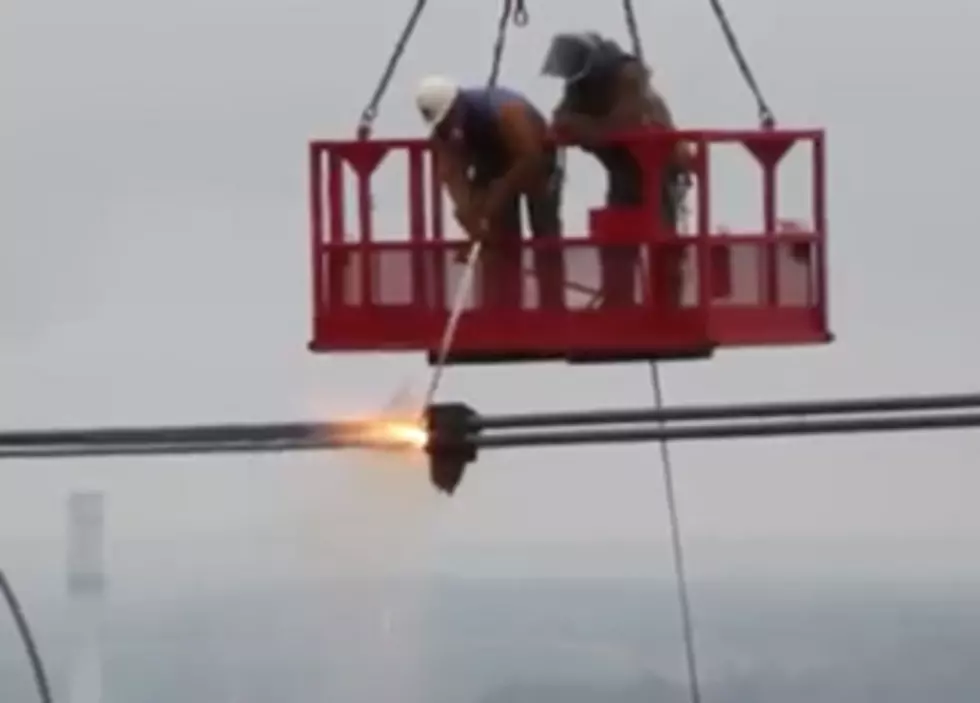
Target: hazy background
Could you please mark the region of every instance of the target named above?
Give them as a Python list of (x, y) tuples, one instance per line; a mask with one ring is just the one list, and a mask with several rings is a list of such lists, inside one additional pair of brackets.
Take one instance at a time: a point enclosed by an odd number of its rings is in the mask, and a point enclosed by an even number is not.
[[(292, 419), (368, 411), (387, 401), (397, 386), (426, 373), (420, 357), (315, 358), (305, 351), (308, 323), (304, 145), (308, 137), (350, 134), (409, 8), (406, 2), (143, 0), (12, 0), (0, 9), (0, 424), (8, 426)], [(526, 645), (532, 668), (547, 658), (516, 623), (522, 604), (563, 606), (537, 632), (557, 632), (567, 616), (589, 621), (575, 642), (611, 641), (624, 655), (613, 675), (572, 659), (545, 678), (575, 681), (574, 672), (625, 689), (648, 674), (682, 680), (673, 602), (648, 583), (614, 615), (600, 609), (608, 590), (564, 602), (550, 583), (530, 597), (490, 588), (498, 617), (481, 626), (482, 601), (464, 589), (442, 599), (434, 572), (486, 580), (602, 577), (611, 582), (666, 579), (669, 560), (660, 474), (651, 446), (509, 452), (484, 456), (452, 502), (433, 495), (416, 471), (348, 455), (11, 463), (0, 466), (0, 561), (16, 580), (46, 644), (57, 653), (67, 617), (62, 613), (64, 502), (70, 489), (96, 487), (107, 491), (111, 564), (115, 700), (235, 700), (175, 663), (185, 656), (201, 667), (227, 653), (237, 664), (215, 675), (267, 700), (473, 700), (525, 675), (505, 663)], [(674, 365), (666, 373), (668, 402), (737, 401), (967, 389), (977, 385), (974, 278), (979, 248), (971, 229), (980, 100), (972, 86), (980, 8), (966, 0), (887, 4), (853, 1), (742, 3), (731, 15), (777, 115), (785, 124), (827, 126), (830, 148), (834, 346), (811, 350), (731, 352), (709, 363)], [(738, 651), (757, 662), (747, 675), (755, 687), (815, 660), (837, 662), (814, 675), (815, 700), (879, 700), (873, 686), (899, 671), (974, 695), (980, 684), (926, 662), (980, 646), (976, 608), (935, 593), (955, 582), (968, 593), (980, 570), (975, 434), (965, 433), (678, 446), (675, 453), (692, 573), (699, 582), (728, 584), (713, 601), (702, 593), (694, 604), (768, 627), (705, 649), (707, 672)], [(756, 115), (705, 3), (664, 0), (639, 10), (648, 52), (680, 122), (694, 126), (749, 126)], [(441, 392), (489, 411), (648, 404), (647, 371), (638, 365), (579, 368), (548, 365), (450, 371)], [(498, 7), (467, 0), (432, 4), (382, 108), (379, 132), (418, 134), (409, 97), (421, 72), (450, 70), (474, 84), (485, 79)], [(558, 87), (535, 75), (552, 31), (594, 26), (623, 36), (619, 11), (600, 3), (577, 3), (571, 23), (568, 0), (529, 0), (531, 26), (512, 33), (502, 79), (550, 107)], [(849, 596), (850, 611), (821, 590), (785, 611), (801, 613), (780, 640), (775, 616), (757, 613), (792, 581), (851, 588), (858, 579), (876, 584)], [(438, 673), (472, 634), (497, 629), (507, 652), (465, 660), (485, 673), (456, 672), (469, 689), (439, 694)], [(884, 665), (848, 699), (830, 684), (845, 677), (839, 640)], [(584, 159), (575, 160), (568, 219), (578, 222), (602, 189), (599, 173)], [(0, 629), (1, 698), (18, 701), (29, 694), (13, 638)], [(855, 616), (892, 590), (906, 594), (879, 619), (857, 626)], [(735, 170), (722, 207), (741, 217), (743, 185)], [(722, 597), (734, 581), (748, 582), (751, 605)], [(398, 194), (377, 193), (381, 217), (397, 215)], [(949, 632), (953, 621), (972, 634), (935, 641), (923, 633)], [(278, 662), (286, 673), (263, 673), (247, 656)], [(843, 625), (873, 633), (868, 645)], [(805, 616), (816, 607), (848, 617)], [(663, 643), (633, 638), (628, 624)], [(814, 639), (807, 654), (785, 646)]]

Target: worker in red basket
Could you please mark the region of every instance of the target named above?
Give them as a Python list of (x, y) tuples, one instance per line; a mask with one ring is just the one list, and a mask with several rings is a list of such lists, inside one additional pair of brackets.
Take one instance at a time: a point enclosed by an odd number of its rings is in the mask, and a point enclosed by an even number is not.
[(532, 306), (522, 295), (525, 274), (522, 265), (522, 202), (526, 204), (531, 236), (540, 247), (534, 258), (533, 275), (537, 276), (541, 307), (564, 307), (563, 253), (560, 249), (562, 176), (555, 147), (550, 143), (547, 119), (524, 95), (510, 89), (494, 87), (464, 88), (446, 77), (434, 76), (423, 78), (416, 91), (416, 105), (430, 133), (438, 165), (438, 172), (455, 207), (456, 218), (472, 240), (483, 242), (481, 274), (485, 303), (519, 308)]
[[(633, 208), (644, 205), (650, 198), (640, 166), (627, 145), (607, 142), (609, 136), (650, 127), (668, 130), (676, 128), (666, 99), (651, 84), (651, 72), (639, 58), (625, 51), (615, 42), (592, 32), (555, 35), (541, 68), (544, 75), (560, 78), (564, 83), (563, 95), (553, 114), (554, 129), (560, 134), (573, 140), (602, 163), (608, 175), (606, 205), (615, 208)], [(688, 145), (677, 142), (660, 175), (658, 203), (660, 226), (675, 232), (686, 185), (686, 171), (690, 164), (692, 155)], [(621, 304), (636, 301), (635, 273), (639, 259), (637, 249), (624, 247), (620, 252), (608, 252), (607, 262), (619, 261), (621, 265), (605, 266), (606, 301)], [(663, 274), (679, 268), (676, 264), (660, 267)], [(676, 288), (680, 282), (676, 280), (670, 288)]]

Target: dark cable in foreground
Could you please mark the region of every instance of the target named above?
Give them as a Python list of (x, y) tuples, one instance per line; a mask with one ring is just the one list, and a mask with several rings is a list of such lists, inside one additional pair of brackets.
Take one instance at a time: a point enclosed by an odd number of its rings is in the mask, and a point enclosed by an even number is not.
[[(110, 445), (126, 453), (136, 448), (148, 449), (144, 453), (160, 453), (157, 448), (179, 446), (191, 453), (211, 451), (249, 451), (250, 446), (261, 445), (263, 451), (278, 451), (277, 445), (286, 445), (284, 449), (336, 449), (359, 446), (357, 438), (363, 423), (356, 421), (326, 422), (226, 423), (207, 425), (163, 425), (140, 427), (93, 427), (85, 428), (0, 431), (0, 458), (18, 450), (40, 449), (51, 451), (57, 448), (66, 455), (82, 455), (92, 446), (101, 455)], [(965, 410), (980, 410), (980, 393), (963, 394), (860, 398), (751, 404), (681, 406), (656, 410), (648, 408), (500, 415), (471, 415), (467, 426), (470, 432), (511, 429), (520, 430), (553, 427), (572, 428), (591, 425), (639, 425), (663, 422), (688, 423), (716, 420), (758, 420), (784, 416), (811, 417), (834, 415), (868, 415)]]
[(714, 420), (759, 419), (783, 416), (819, 416), (980, 409), (980, 393), (961, 394), (875, 397), (806, 401), (778, 402), (731, 405), (689, 405), (653, 411), (647, 408), (620, 410), (578, 411), (554, 413), (537, 413), (487, 416), (477, 419), (478, 427), (485, 430), (539, 428), (553, 426), (571, 426), (613, 424), (641, 424), (657, 422), (696, 422)]
[[(456, 447), (462, 444), (481, 449), (672, 441), (695, 441), (888, 432), (969, 429), (980, 428), (980, 410), (973, 412), (949, 413), (939, 415), (922, 413), (896, 417), (885, 415), (858, 418), (740, 422), (720, 422), (676, 427), (630, 428), (500, 433), (486, 435), (472, 432), (452, 438), (451, 444)], [(188, 441), (130, 442), (105, 442), (53, 441), (28, 445), (6, 442), (7, 435), (0, 432), (0, 460), (135, 455), (162, 455), (236, 453), (269, 453), (339, 449), (386, 449), (385, 445), (351, 442), (345, 437), (340, 438), (319, 432), (303, 437), (288, 436), (282, 437), (258, 436), (253, 439), (238, 438), (233, 441), (222, 440), (220, 435)], [(429, 454), (438, 453), (444, 443), (434, 436), (430, 441)], [(325, 425), (311, 425), (319, 429)]]
[(902, 417), (872, 417), (856, 419), (767, 421), (754, 424), (736, 423), (719, 423), (676, 428), (654, 429), (639, 428), (565, 432), (555, 431), (481, 437), (475, 441), (480, 448), (494, 448), (652, 442), (666, 441), (696, 441), (730, 439), (771, 438), (798, 436), (966, 429), (980, 429), (980, 412), (939, 415), (914, 415)]
[(53, 703), (49, 684), (42, 660), (33, 637), (25, 614), (5, 573), (0, 569), (0, 590), (17, 627), (24, 649), (27, 654), (32, 671), (39, 700), (43, 703)]
[(348, 445), (363, 426), (362, 422), (348, 422), (232, 424), (131, 427), (107, 427), (49, 430), (25, 430), (0, 432), (0, 447), (35, 447), (55, 444), (66, 445), (111, 444), (115, 445), (138, 444), (176, 444), (292, 441), (299, 442), (320, 438), (328, 438), (331, 443), (340, 446)]
[[(667, 409), (657, 411), (616, 411), (558, 415), (521, 416), (517, 418), (482, 418), (462, 403), (429, 408), (429, 437), (430, 473), (434, 484), (446, 493), (453, 493), (460, 482), (466, 465), (477, 458), (477, 450), (543, 446), (765, 438), (841, 434), (980, 429), (980, 394), (896, 399), (865, 399), (807, 403)], [(357, 423), (283, 423), (267, 425), (221, 425), (206, 427), (95, 428), (91, 429), (0, 432), (0, 460), (137, 455), (178, 455), (228, 453), (268, 453), (353, 448), (386, 448), (358, 440)], [(15, 620), (31, 662), (42, 703), (52, 702), (45, 672), (25, 618), (5, 576), (0, 571), (0, 588)], [(556, 418), (572, 418), (565, 429), (484, 433), (485, 429), (510, 422), (520, 428), (560, 426)], [(637, 426), (583, 429), (585, 417), (595, 424), (632, 424)], [(689, 424), (667, 425), (670, 418), (686, 418)], [(861, 414), (865, 417), (821, 417), (833, 414)], [(796, 419), (768, 419), (770, 415), (796, 415)], [(700, 422), (719, 417), (728, 418), (728, 422)]]

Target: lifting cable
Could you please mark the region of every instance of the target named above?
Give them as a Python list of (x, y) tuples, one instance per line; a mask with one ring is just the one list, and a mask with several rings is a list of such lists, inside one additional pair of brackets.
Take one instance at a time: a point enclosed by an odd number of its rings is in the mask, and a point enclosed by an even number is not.
[[(462, 276), (458, 284), (448, 319), (441, 338), (434, 366), (421, 408), (421, 413), (432, 404), (441, 381), (464, 307), (466, 299), (471, 289), (476, 267), (482, 252), (482, 241), (477, 241), (470, 246)], [(492, 57), (491, 68), (486, 84), (490, 88), (497, 86), (506, 43), (508, 26), (512, 22), (519, 27), (526, 27), (530, 18), (524, 0), (503, 0)]]
[(412, 12), (394, 48), (377, 86), (368, 103), (361, 115), (358, 126), (357, 134), (360, 139), (368, 139), (371, 135), (374, 121), (377, 117), (381, 102), (388, 88), (409, 41), (427, 4), (428, 0), (417, 0)]
[[(671, 547), (687, 673), (690, 703), (701, 703), (701, 689), (697, 661), (693, 621), (691, 609), (679, 512), (676, 497), (672, 457), (668, 440), (662, 437), (658, 442), (670, 531)], [(635, 57), (644, 65), (642, 42), (632, 0), (623, 0), (624, 15)], [(666, 407), (659, 365), (656, 360), (650, 360), (649, 366), (654, 405), (657, 412), (662, 413)], [(663, 420), (657, 424), (661, 430), (667, 429)]]
[(759, 121), (762, 127), (766, 129), (772, 129), (775, 125), (775, 116), (765, 99), (738, 41), (738, 40), (720, 0), (708, 0), (721, 28), (730, 51), (745, 81), (756, 101)]
[(635, 10), (632, 0), (623, 0), (623, 6), (625, 21), (630, 38), (634, 55), (640, 62), (645, 64), (642, 43), (638, 27)]
[(503, 0), (500, 16), (498, 22), (497, 34), (493, 50), (491, 70), (487, 82), (488, 87), (495, 87), (498, 81), (506, 42), (508, 25), (512, 22), (518, 27), (526, 27), (530, 18), (526, 7), (525, 0)]
[(42, 659), (31, 632), (26, 615), (12, 587), (3, 570), (0, 570), (0, 592), (12, 616), (31, 667), (40, 703), (52, 703), (52, 697), (49, 682), (44, 668)]

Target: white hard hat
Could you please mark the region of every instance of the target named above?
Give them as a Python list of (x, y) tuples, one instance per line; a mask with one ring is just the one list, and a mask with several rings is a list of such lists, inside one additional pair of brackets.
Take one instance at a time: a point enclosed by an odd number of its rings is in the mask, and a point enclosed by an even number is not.
[(421, 81), (416, 92), (416, 105), (424, 120), (430, 128), (435, 128), (446, 118), (453, 106), (460, 89), (457, 83), (451, 79), (441, 76), (428, 76)]

